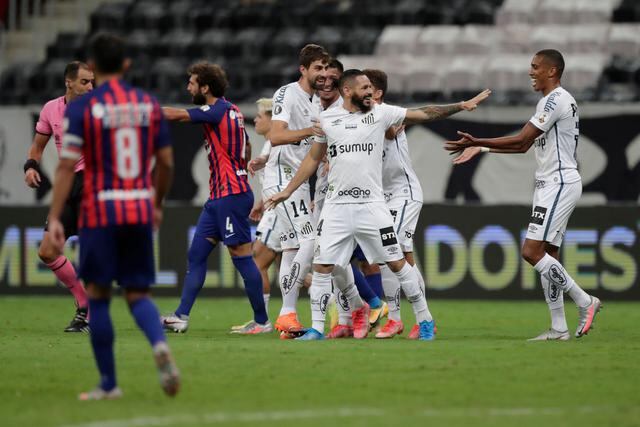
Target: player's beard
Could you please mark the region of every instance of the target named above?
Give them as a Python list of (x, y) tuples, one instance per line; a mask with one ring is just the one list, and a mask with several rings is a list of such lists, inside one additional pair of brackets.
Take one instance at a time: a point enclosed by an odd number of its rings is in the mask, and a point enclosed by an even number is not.
[[(353, 94), (351, 100), (351, 101), (354, 105), (358, 107), (358, 108), (361, 112), (365, 113), (371, 110), (371, 103), (368, 107), (364, 102), (364, 98), (366, 97), (360, 97), (355, 94)], [(371, 99), (370, 96), (369, 99)]]
[(192, 98), (194, 104), (197, 105), (205, 105), (206, 103), (206, 98), (203, 94), (199, 93), (193, 95)]
[(310, 81), (310, 85), (313, 90), (315, 91), (319, 91), (323, 89), (325, 84), (325, 82), (320, 83), (317, 81), (321, 78), (318, 76), (312, 81)]

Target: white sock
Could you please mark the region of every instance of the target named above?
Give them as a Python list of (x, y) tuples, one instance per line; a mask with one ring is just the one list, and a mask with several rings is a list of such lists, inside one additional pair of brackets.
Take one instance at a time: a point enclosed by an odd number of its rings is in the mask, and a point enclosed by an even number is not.
[(579, 307), (585, 307), (591, 303), (591, 297), (583, 290), (577, 284), (566, 271), (560, 262), (548, 254), (545, 255), (534, 267), (540, 274), (545, 276), (552, 283), (558, 286), (572, 298)]
[(405, 262), (405, 264), (400, 271), (395, 273), (400, 285), (412, 307), (416, 318), (416, 322), (419, 323), (425, 320), (430, 321), (434, 320), (428, 308), (425, 296), (420, 287), (415, 269)]
[(380, 265), (383, 289), (388, 306), (388, 316), (390, 320), (401, 321), (400, 302), (400, 284), (395, 274), (391, 271), (387, 265)]
[(342, 292), (349, 303), (351, 310), (356, 310), (363, 307), (364, 303), (357, 290), (354, 284), (355, 280), (350, 264), (346, 268), (335, 264), (333, 271), (334, 283)]
[(331, 295), (331, 274), (314, 272), (312, 284), (309, 290), (310, 292), (311, 313), (312, 321), (312, 328), (324, 334), (324, 328), (325, 324), (327, 304)]
[(300, 288), (296, 286), (291, 286), (291, 282), (289, 280), (289, 275), (291, 271), (291, 267), (297, 251), (282, 251), (281, 262), (279, 273), (279, 283), (283, 300), (283, 304), (279, 315), (283, 315), (298, 311), (296, 308)]
[(413, 267), (417, 275), (419, 284), (422, 290), (426, 297), (426, 285), (420, 269), (416, 263)]
[(338, 325), (352, 325), (352, 320), (351, 311), (348, 300), (343, 292), (336, 286), (334, 286), (334, 292), (336, 304), (338, 312)]
[(547, 277), (541, 274), (541, 281), (546, 303), (549, 308), (551, 319), (551, 327), (558, 331), (567, 331), (568, 329), (565, 315), (564, 304), (564, 295), (563, 290), (553, 283), (549, 281)]
[(300, 242), (300, 246), (292, 262), (289, 274), (289, 281), (293, 281), (299, 289), (302, 287), (307, 274), (311, 272), (311, 267), (314, 251), (314, 240), (309, 240)]
[(270, 298), (270, 294), (267, 294), (263, 293), (263, 298), (265, 306), (265, 309), (268, 313), (268, 306)]

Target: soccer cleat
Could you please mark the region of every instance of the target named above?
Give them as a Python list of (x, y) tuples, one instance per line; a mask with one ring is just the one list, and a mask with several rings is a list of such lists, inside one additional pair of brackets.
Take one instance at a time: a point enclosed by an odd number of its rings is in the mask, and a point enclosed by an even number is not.
[(325, 338), (324, 334), (320, 332), (313, 328), (310, 328), (306, 330), (304, 334), (294, 339), (296, 340), (305, 341), (320, 340), (324, 340)]
[(388, 314), (388, 304), (383, 301), (380, 307), (376, 308), (370, 308), (369, 315), (369, 320), (370, 328), (373, 329), (379, 323), (382, 318)]
[(177, 333), (185, 333), (188, 328), (188, 318), (181, 318), (173, 313), (166, 316), (161, 316), (161, 321), (164, 329), (170, 331)]
[(435, 320), (429, 321), (425, 320), (419, 323), (419, 340), (426, 341), (431, 341), (435, 339), (435, 331), (434, 333), (435, 325)]
[(180, 375), (176, 365), (175, 364), (168, 346), (165, 342), (161, 342), (156, 344), (153, 351), (159, 377), (160, 384), (165, 394), (172, 397), (176, 395), (180, 387)]
[(546, 341), (553, 340), (566, 341), (570, 339), (570, 335), (568, 330), (564, 331), (558, 331), (552, 328), (533, 338), (528, 339), (527, 341)]
[(232, 326), (230, 330), (232, 334), (235, 331), (241, 330), (245, 328), (253, 322), (254, 322), (254, 320), (250, 320), (240, 325), (236, 325)]
[(404, 326), (402, 322), (389, 319), (379, 332), (375, 336), (375, 338), (384, 339), (393, 338), (394, 336), (402, 334), (404, 329)]
[(64, 332), (89, 332), (89, 324), (87, 320), (87, 316), (88, 308), (78, 308), (74, 317), (69, 324), (64, 330)]
[(353, 327), (346, 325), (341, 325), (339, 324), (333, 327), (329, 333), (326, 337), (328, 339), (351, 338), (353, 337)]
[(354, 334), (354, 338), (359, 339), (363, 339), (367, 337), (369, 330), (369, 306), (366, 302), (362, 307), (356, 310), (352, 311), (352, 315)]
[(112, 400), (122, 398), (123, 394), (120, 388), (116, 387), (109, 391), (106, 391), (99, 387), (91, 391), (79, 394), (78, 399), (82, 401), (108, 400)]
[(420, 333), (420, 329), (418, 324), (414, 324), (412, 328), (407, 337), (407, 339), (417, 340), (419, 337)]
[(253, 335), (273, 332), (273, 327), (271, 323), (267, 321), (268, 322), (264, 324), (260, 324), (254, 321), (246, 323), (243, 328), (239, 329), (233, 329), (229, 332), (233, 334), (249, 335)]
[(579, 316), (578, 326), (575, 335), (577, 339), (587, 334), (589, 330), (593, 328), (593, 322), (597, 313), (599, 312), (602, 306), (601, 301), (597, 297), (591, 296), (591, 303), (587, 306), (583, 308), (581, 307), (578, 308)]
[(294, 334), (301, 334), (305, 332), (305, 329), (299, 321), (297, 317), (297, 313), (293, 312), (284, 315), (280, 315), (276, 321), (275, 327), (278, 331), (283, 332)]
[(284, 332), (280, 332), (279, 339), (282, 340), (287, 340), (294, 339), (298, 336), (301, 336), (301, 334), (299, 334), (295, 335), (290, 333)]

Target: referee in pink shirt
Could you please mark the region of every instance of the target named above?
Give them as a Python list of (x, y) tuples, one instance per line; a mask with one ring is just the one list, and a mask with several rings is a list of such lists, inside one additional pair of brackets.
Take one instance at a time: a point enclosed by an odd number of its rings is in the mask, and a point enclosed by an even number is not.
[[(36, 125), (36, 132), (28, 153), (28, 159), (24, 165), (25, 179), (26, 184), (33, 189), (39, 187), (41, 180), (39, 165), (44, 150), (52, 134), (59, 155), (62, 147), (62, 137), (64, 133), (63, 119), (67, 104), (76, 98), (92, 90), (94, 77), (92, 72), (86, 64), (78, 61), (73, 61), (66, 66), (64, 74), (66, 91), (65, 95), (51, 100), (45, 104), (40, 113), (39, 119)], [(87, 295), (82, 282), (78, 279), (74, 266), (54, 245), (45, 224), (45, 233), (38, 252), (39, 257), (52, 271), (56, 276), (70, 291), (75, 299), (76, 313), (69, 325), (65, 328), (64, 332), (89, 332), (87, 319), (88, 309)], [(61, 218), (65, 230), (66, 238), (77, 234), (78, 215), (82, 194), (84, 160), (81, 156), (75, 166), (75, 177), (72, 190), (67, 201)]]

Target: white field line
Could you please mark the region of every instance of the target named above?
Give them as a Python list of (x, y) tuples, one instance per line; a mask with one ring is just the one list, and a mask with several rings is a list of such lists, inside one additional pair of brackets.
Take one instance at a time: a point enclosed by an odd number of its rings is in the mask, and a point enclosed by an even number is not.
[[(250, 412), (245, 413), (218, 412), (198, 414), (185, 414), (139, 417), (127, 419), (96, 421), (81, 424), (65, 425), (61, 427), (159, 427), (185, 424), (210, 425), (230, 423), (247, 423), (265, 421), (276, 421), (299, 420), (317, 418), (325, 418), (376, 417), (393, 414), (393, 411), (370, 408), (337, 408), (332, 410), (307, 410)], [(427, 409), (421, 412), (416, 412), (415, 416), (430, 417), (455, 418), (464, 417), (512, 417), (569, 415), (581, 413), (605, 412), (616, 408), (608, 407), (583, 406), (563, 408), (559, 407), (535, 408), (531, 407), (511, 408), (459, 408)]]

